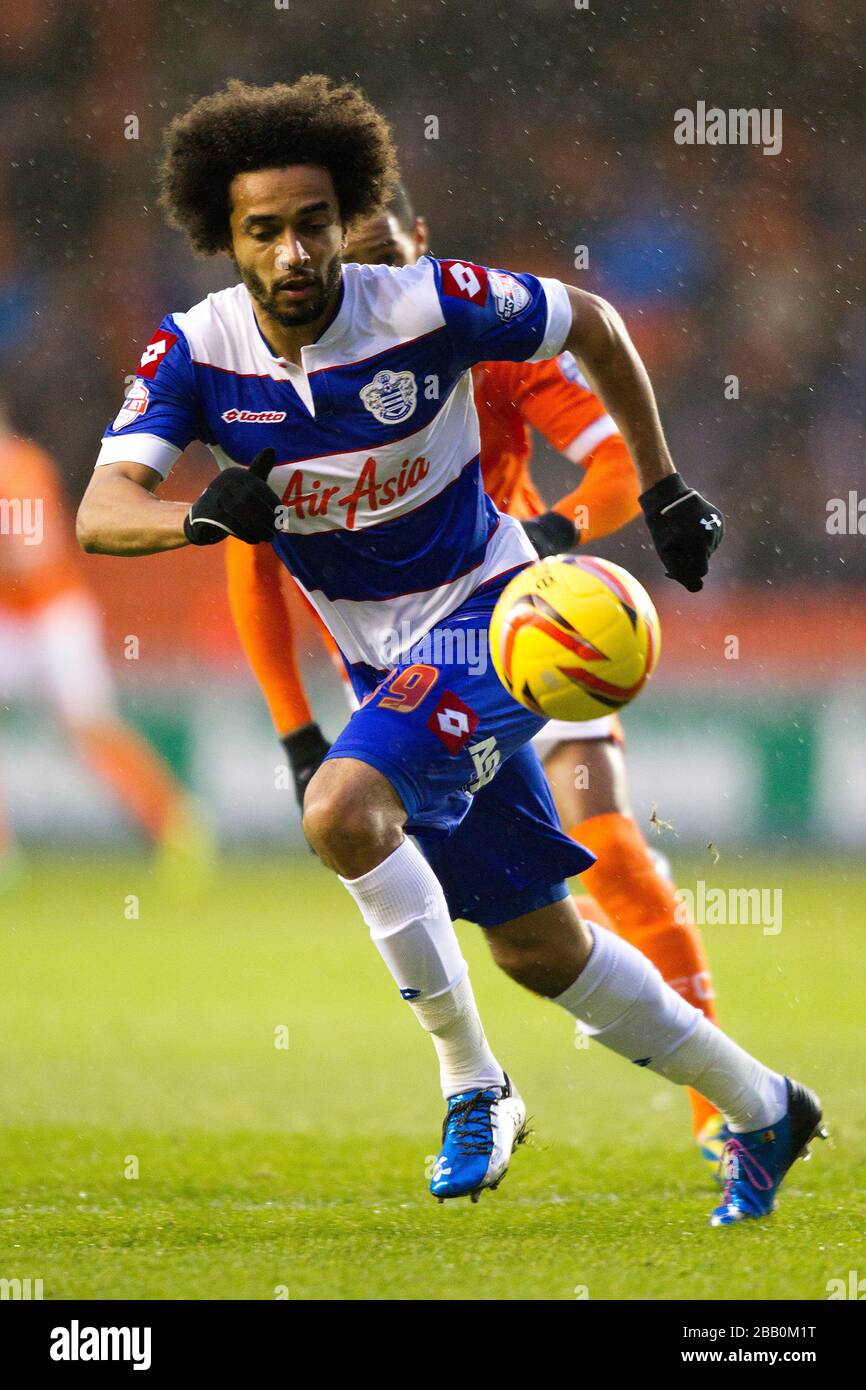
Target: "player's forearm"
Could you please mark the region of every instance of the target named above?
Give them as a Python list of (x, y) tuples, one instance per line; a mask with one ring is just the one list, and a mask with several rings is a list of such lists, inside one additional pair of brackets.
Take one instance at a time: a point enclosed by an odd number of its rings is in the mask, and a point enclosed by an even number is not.
[(184, 519), (189, 511), (189, 503), (158, 499), (138, 483), (125, 477), (100, 478), (97, 471), (82, 501), (76, 519), (76, 533), (79, 544), (86, 552), (122, 556), (144, 556), (185, 546), (188, 542), (183, 529)]
[(595, 541), (621, 528), (640, 515), (639, 486), (631, 459), (621, 438), (615, 436), (601, 442), (582, 463), (586, 472), (578, 487), (555, 504), (554, 510), (567, 517), (577, 525), (582, 543)]
[(616, 423), (632, 458), (642, 493), (675, 470), (665, 440), (653, 391), (648, 375), (619, 314), (605, 300), (568, 286), (573, 314), (572, 329), (565, 345), (579, 361), (592, 388)]
[(230, 537), (225, 546), (229, 607), (242, 648), (267, 704), (276, 732), (281, 739), (312, 723), (313, 715), (303, 687), (296, 659), (291, 617), (280, 583), (281, 564), (271, 546), (249, 546)]

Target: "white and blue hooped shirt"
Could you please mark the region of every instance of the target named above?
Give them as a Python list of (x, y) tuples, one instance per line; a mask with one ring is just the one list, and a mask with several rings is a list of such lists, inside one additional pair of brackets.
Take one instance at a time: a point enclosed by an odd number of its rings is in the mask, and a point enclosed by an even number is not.
[(571, 327), (571, 305), (561, 282), (425, 256), (411, 268), (347, 264), (343, 269), (341, 299), (336, 316), (317, 341), (301, 349), (302, 367), (274, 355), (259, 330), (248, 291), (242, 283), (211, 295), (188, 311), (167, 316), (146, 347), (126, 400), (104, 437), (97, 465), (132, 460), (167, 475), (180, 452), (196, 438), (208, 446), (220, 467), (249, 464), (262, 448), (273, 447), (278, 461), (268, 479), (282, 500), (275, 548), (326, 623), (349, 663), (363, 662), (379, 670), (393, 665), (403, 633), (407, 649), (462, 603), (477, 586), (535, 556), (518, 522), (500, 513), (484, 492), (479, 465), (479, 432), (469, 368), (483, 360), (535, 361), (557, 356)]

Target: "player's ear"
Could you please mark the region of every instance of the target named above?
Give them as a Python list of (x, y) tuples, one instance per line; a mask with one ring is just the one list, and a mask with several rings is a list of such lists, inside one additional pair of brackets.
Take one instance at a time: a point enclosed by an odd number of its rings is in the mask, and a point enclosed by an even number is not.
[(415, 219), (414, 231), (413, 233), (418, 255), (419, 257), (427, 253), (429, 249), (429, 229), (427, 219), (418, 215)]

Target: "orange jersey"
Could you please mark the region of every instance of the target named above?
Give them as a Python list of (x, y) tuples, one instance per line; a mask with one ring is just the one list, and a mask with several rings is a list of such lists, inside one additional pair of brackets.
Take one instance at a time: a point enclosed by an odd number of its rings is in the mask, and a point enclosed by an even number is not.
[(0, 438), (0, 604), (20, 610), (35, 609), (69, 591), (80, 591), (83, 586), (77, 566), (77, 554), (72, 543), (72, 528), (54, 463), (48, 454), (33, 442), (4, 433)]
[(639, 513), (637, 477), (616, 425), (583, 379), (571, 353), (562, 353), (558, 358), (538, 363), (489, 362), (473, 367), (474, 398), (480, 421), (482, 474), (487, 492), (500, 509), (523, 520), (547, 510), (529, 471), (532, 448), (531, 426), (538, 430), (555, 449), (585, 469), (579, 485), (554, 506), (577, 525), (583, 541), (595, 540), (626, 524)]
[[(583, 540), (591, 540), (623, 526), (638, 513), (638, 488), (633, 466), (616, 426), (580, 375), (572, 355), (565, 353), (555, 360), (537, 363), (488, 362), (473, 368), (474, 395), (480, 422), (482, 472), (486, 489), (499, 508), (523, 520), (546, 509), (528, 470), (532, 448), (531, 427), (538, 429), (553, 447), (583, 468), (579, 485), (555, 506), (577, 524)], [(281, 582), (283, 566), (270, 546), (251, 546), (230, 538), (225, 543), (230, 606), (241, 643), (268, 705), (277, 733), (284, 735), (309, 722), (313, 717), (304, 693), (293, 651), (291, 608), (306, 601), (292, 582), (284, 592)], [(322, 626), (330, 650), (334, 643)]]

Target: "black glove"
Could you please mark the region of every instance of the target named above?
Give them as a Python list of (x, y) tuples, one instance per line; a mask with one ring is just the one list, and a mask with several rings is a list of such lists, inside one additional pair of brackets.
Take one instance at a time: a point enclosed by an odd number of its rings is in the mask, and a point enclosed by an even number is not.
[(708, 561), (724, 536), (724, 519), (721, 512), (696, 491), (688, 488), (678, 472), (661, 479), (641, 495), (639, 499), (654, 545), (668, 576), (680, 583), (690, 592), (697, 592), (703, 587), (702, 580), (708, 571)]
[(293, 774), (299, 807), (303, 809), (304, 796), (307, 786), (324, 759), (331, 746), (316, 723), (310, 723), (284, 737), (280, 741), (285, 751)]
[(275, 514), (279, 499), (265, 481), (276, 460), (274, 449), (265, 449), (259, 453), (248, 467), (234, 465), (221, 472), (206, 488), (192, 506), (184, 522), (184, 534), (193, 545), (208, 545), (220, 542), (230, 535), (250, 544), (273, 540), (275, 531)]
[(537, 517), (521, 522), (540, 559), (568, 551), (577, 545), (580, 537), (577, 529), (567, 517), (555, 511), (549, 511)]

